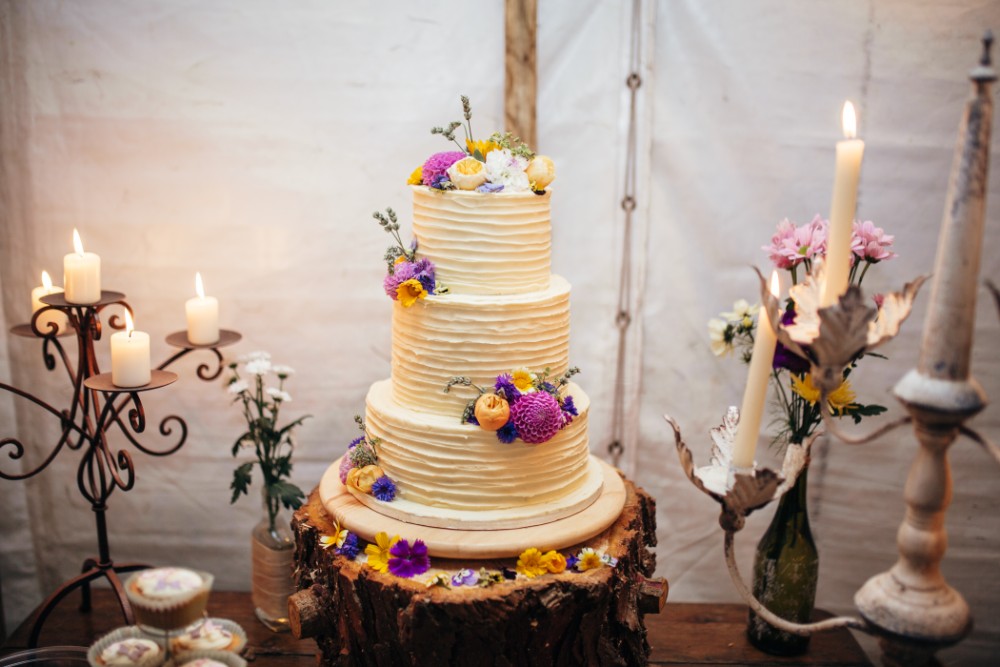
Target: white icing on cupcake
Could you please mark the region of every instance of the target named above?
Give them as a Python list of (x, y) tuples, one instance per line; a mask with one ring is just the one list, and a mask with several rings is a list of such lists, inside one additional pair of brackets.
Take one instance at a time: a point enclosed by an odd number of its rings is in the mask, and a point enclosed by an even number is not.
[(160, 655), (161, 649), (157, 644), (150, 640), (142, 638), (129, 638), (112, 643), (102, 652), (100, 658), (105, 665), (136, 665), (149, 661), (150, 657)]
[(180, 667), (229, 667), (225, 663), (209, 658), (200, 658), (183, 663)]
[(202, 586), (202, 577), (195, 572), (184, 568), (165, 567), (146, 570), (136, 576), (135, 585), (139, 593), (149, 598), (156, 599), (164, 599), (196, 590)]
[(233, 633), (221, 625), (214, 622), (209, 618), (189, 628), (185, 632), (174, 639), (174, 644), (177, 649), (194, 650), (208, 650), (223, 649), (229, 647), (233, 639)]

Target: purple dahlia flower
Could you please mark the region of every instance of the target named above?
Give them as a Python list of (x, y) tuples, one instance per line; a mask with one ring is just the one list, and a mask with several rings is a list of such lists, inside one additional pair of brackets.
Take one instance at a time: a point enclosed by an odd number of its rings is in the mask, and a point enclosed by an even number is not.
[(406, 539), (401, 539), (391, 547), (388, 565), (389, 571), (396, 576), (408, 578), (424, 573), (430, 568), (430, 560), (425, 543), (421, 540), (415, 540), (412, 547)]
[(519, 436), (525, 443), (536, 444), (545, 442), (552, 438), (560, 429), (563, 425), (563, 415), (557, 399), (547, 392), (534, 392), (522, 396), (517, 403), (511, 406), (510, 421), (516, 426)]
[(436, 153), (429, 157), (425, 162), (422, 169), (422, 181), (424, 185), (432, 187), (438, 187), (442, 181), (448, 179), (446, 172), (454, 163), (466, 157), (466, 153), (458, 151), (448, 151)]

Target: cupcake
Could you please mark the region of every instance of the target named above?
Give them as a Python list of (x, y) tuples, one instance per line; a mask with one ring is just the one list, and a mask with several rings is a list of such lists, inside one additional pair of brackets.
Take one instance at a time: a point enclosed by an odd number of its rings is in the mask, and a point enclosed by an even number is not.
[(88, 660), (93, 667), (125, 666), (142, 667), (157, 667), (163, 664), (166, 657), (160, 645), (144, 634), (136, 626), (128, 626), (114, 631), (103, 637), (91, 646), (88, 652)]
[(246, 635), (239, 625), (229, 620), (208, 618), (187, 628), (179, 635), (171, 639), (171, 647), (174, 653), (198, 650), (216, 650), (238, 652), (242, 649), (246, 642)]
[(176, 656), (173, 664), (177, 667), (246, 667), (247, 662), (234, 653), (222, 651), (201, 650), (203, 651), (196, 651), (180, 653)]
[(126, 594), (135, 612), (136, 620), (139, 624), (163, 630), (172, 630), (191, 625), (203, 615), (213, 579), (212, 575), (183, 568), (165, 567), (144, 570), (133, 574), (125, 583)]

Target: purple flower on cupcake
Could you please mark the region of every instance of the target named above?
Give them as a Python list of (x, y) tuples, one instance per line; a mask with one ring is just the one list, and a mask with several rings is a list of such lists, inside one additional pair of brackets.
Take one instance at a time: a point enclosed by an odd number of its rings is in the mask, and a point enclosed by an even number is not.
[(422, 169), (422, 181), (425, 186), (440, 188), (442, 182), (448, 181), (447, 170), (456, 162), (466, 157), (466, 153), (458, 151), (448, 151), (433, 154), (425, 162)]
[(430, 567), (430, 560), (426, 544), (421, 540), (415, 540), (412, 546), (406, 539), (401, 539), (391, 547), (388, 562), (389, 571), (396, 576), (407, 578), (411, 578), (427, 571)]

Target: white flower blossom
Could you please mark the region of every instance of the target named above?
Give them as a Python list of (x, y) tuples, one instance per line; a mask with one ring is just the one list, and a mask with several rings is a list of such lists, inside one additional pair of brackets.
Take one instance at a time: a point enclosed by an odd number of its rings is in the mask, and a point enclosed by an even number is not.
[(708, 321), (710, 345), (713, 355), (721, 357), (725, 356), (733, 350), (732, 342), (726, 340), (726, 335), (729, 325), (727, 321), (722, 319), (714, 318)]
[(269, 353), (265, 351), (256, 351), (238, 357), (238, 361), (241, 363), (247, 363), (261, 360), (270, 361), (271, 357)]
[(256, 359), (252, 359), (246, 363), (246, 369), (247, 373), (255, 375), (264, 375), (270, 371), (271, 367), (270, 359), (258, 358)]
[(753, 328), (753, 319), (758, 313), (760, 308), (759, 304), (750, 305), (745, 299), (740, 299), (733, 303), (733, 311), (721, 313), (721, 316), (732, 322), (737, 322), (747, 329)]
[(530, 190), (530, 182), (526, 172), (528, 161), (523, 157), (513, 155), (509, 149), (492, 150), (486, 157), (486, 172), (489, 182), (495, 184), (502, 184), (505, 192), (521, 192)]
[(295, 372), (293, 368), (289, 366), (285, 365), (274, 365), (271, 370), (277, 375), (282, 378), (291, 377)]
[(291, 402), (292, 398), (289, 393), (280, 389), (272, 387), (268, 387), (266, 390), (267, 394), (271, 396), (275, 401), (284, 402)]
[(237, 380), (228, 385), (227, 391), (231, 394), (239, 394), (247, 390), (249, 386), (248, 382), (245, 380)]

